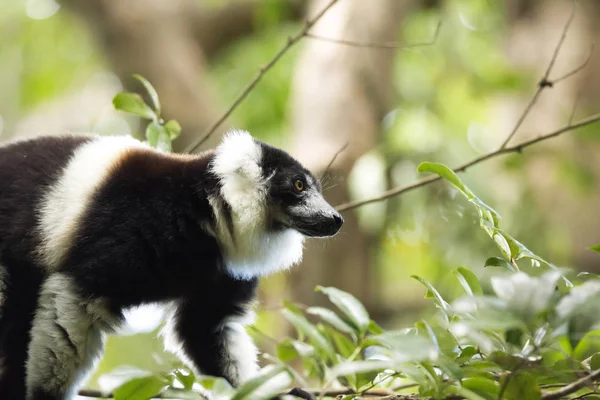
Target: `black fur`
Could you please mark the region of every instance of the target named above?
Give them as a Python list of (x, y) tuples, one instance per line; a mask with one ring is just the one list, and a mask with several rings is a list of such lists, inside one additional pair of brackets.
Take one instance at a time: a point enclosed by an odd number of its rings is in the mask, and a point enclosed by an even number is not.
[[(231, 317), (242, 316), (255, 295), (258, 279), (236, 280), (226, 269), (220, 245), (210, 233), (215, 231), (216, 217), (208, 200), (209, 196), (222, 202), (222, 217), (231, 232), (234, 228), (230, 207), (219, 194), (221, 184), (210, 168), (214, 153), (195, 158), (176, 158), (145, 149), (133, 149), (126, 152), (94, 194), (76, 228), (71, 246), (53, 274), (60, 273), (70, 278), (83, 300), (100, 300), (118, 320), (127, 307), (169, 300), (176, 304), (174, 327), (186, 354), (203, 373), (227, 378), (225, 368), (227, 353), (223, 350), (224, 321)], [(75, 150), (92, 139), (84, 137), (37, 138), (0, 148), (0, 263), (8, 272), (5, 303), (0, 315), (0, 356), (3, 366), (0, 376), (0, 399), (25, 399), (25, 365), (32, 321), (41, 285), (50, 273), (47, 266), (40, 264), (35, 253), (42, 240), (38, 228), (39, 206), (45, 191), (55, 183)], [(304, 194), (294, 190), (294, 181), (301, 179), (307, 189), (312, 185), (320, 192), (320, 183), (296, 161), (284, 152), (261, 143), (263, 150), (262, 167), (266, 178), (271, 177), (267, 199), (274, 212), (270, 226), (279, 230), (283, 224), (275, 222), (276, 216), (302, 201)], [(310, 226), (315, 232), (333, 234), (341, 225), (341, 216), (330, 213), (326, 219), (320, 217)], [(64, 398), (64, 393), (51, 395), (40, 388), (28, 388), (33, 396), (27, 400), (47, 399), (56, 400)], [(76, 348), (64, 327), (60, 331), (67, 343)]]
[(31, 322), (37, 301), (37, 294), (44, 276), (43, 269), (36, 265), (34, 253), (39, 241), (34, 229), (37, 224), (35, 208), (41, 198), (43, 189), (54, 182), (75, 148), (88, 140), (84, 137), (73, 137), (69, 138), (41, 138), (36, 140), (24, 141), (0, 148), (0, 265), (8, 270), (7, 287), (3, 295), (5, 302), (0, 312), (0, 358), (2, 362), (2, 373), (0, 373), (0, 399), (25, 399), (25, 367), (27, 347), (30, 337)]

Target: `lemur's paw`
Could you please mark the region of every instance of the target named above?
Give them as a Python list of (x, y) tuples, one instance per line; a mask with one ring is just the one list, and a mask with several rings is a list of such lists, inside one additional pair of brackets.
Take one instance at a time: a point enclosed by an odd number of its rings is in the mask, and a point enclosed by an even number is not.
[[(300, 388), (294, 388), (292, 389), (288, 392), (284, 394), (288, 395), (305, 400), (315, 400), (314, 396), (308, 392)], [(281, 396), (278, 396), (271, 399), (272, 400), (281, 400)]]

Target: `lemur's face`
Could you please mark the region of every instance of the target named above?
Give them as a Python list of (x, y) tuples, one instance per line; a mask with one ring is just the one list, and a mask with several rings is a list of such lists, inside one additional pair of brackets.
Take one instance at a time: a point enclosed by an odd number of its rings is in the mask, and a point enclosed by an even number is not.
[(261, 143), (262, 151), (262, 168), (267, 180), (267, 202), (272, 210), (271, 217), (276, 225), (282, 226), (296, 230), (305, 236), (314, 237), (326, 237), (335, 235), (341, 227), (344, 221), (342, 216), (324, 199), (320, 182), (307, 170), (299, 163), (286, 153), (280, 150)]
[(320, 182), (298, 162), (285, 152), (254, 139), (245, 131), (233, 131), (226, 135), (221, 143), (216, 149), (211, 169), (218, 177), (221, 184), (221, 194), (240, 221), (234, 221), (234, 225), (255, 226), (256, 222), (274, 229), (286, 228), (295, 230), (305, 236), (314, 237), (323, 237), (332, 236), (338, 232), (343, 223), (343, 218), (322, 196)]

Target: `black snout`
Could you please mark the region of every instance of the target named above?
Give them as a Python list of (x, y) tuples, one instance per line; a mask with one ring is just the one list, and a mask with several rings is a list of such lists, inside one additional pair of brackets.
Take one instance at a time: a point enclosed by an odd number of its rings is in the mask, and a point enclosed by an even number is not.
[(312, 237), (327, 237), (335, 235), (340, 229), (344, 221), (343, 217), (339, 213), (335, 212), (332, 214), (319, 214), (311, 217), (294, 219), (293, 224), (294, 229), (307, 236)]
[(334, 223), (335, 229), (334, 234), (337, 233), (343, 224), (344, 222), (344, 220), (341, 214), (337, 213), (336, 212), (333, 216)]

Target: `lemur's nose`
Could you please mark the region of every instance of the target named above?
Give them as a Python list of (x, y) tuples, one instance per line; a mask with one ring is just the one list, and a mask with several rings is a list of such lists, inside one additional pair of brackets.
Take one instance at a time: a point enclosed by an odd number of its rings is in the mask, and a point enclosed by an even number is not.
[(344, 222), (344, 220), (340, 213), (335, 213), (333, 216), (334, 222), (337, 229), (338, 230), (340, 229)]

